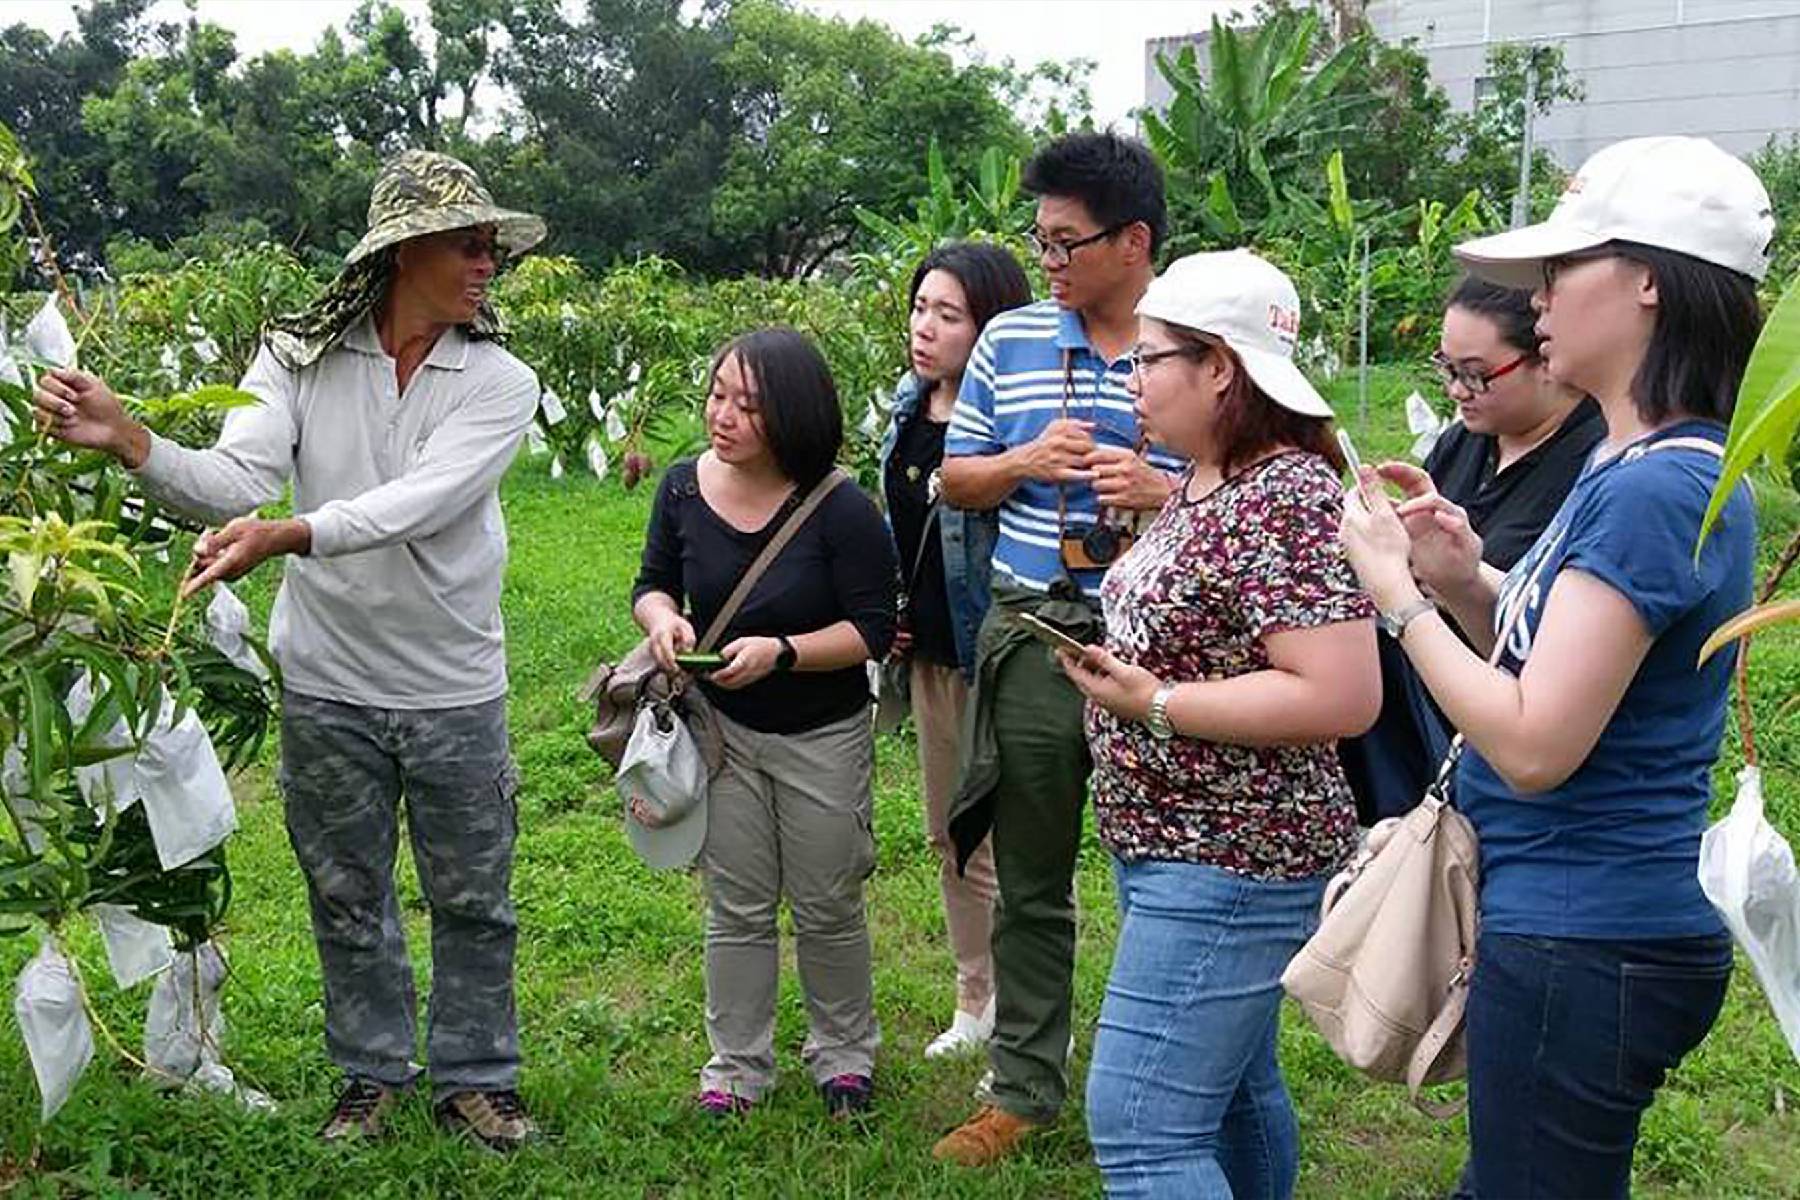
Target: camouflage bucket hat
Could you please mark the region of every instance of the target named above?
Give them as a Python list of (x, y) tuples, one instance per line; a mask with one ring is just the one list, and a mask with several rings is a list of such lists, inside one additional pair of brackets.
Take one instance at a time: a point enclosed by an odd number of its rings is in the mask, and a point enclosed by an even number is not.
[(368, 215), (369, 230), (346, 257), (348, 267), (392, 245), (419, 236), (482, 225), (496, 227), (496, 243), (508, 258), (517, 258), (545, 237), (545, 224), (539, 216), (498, 207), (472, 168), (454, 157), (430, 151), (407, 150), (383, 165), (374, 184)]

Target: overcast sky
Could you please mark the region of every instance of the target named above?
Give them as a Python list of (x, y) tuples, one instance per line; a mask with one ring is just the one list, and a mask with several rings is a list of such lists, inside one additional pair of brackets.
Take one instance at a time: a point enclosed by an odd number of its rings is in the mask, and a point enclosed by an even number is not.
[[(1143, 47), (1148, 38), (1205, 29), (1212, 15), (1249, 5), (1225, 0), (837, 0), (799, 0), (805, 8), (853, 19), (868, 17), (885, 22), (910, 39), (940, 22), (956, 24), (974, 35), (976, 43), (991, 61), (1010, 57), (1023, 67), (1042, 61), (1086, 57), (1098, 62), (1091, 84), (1097, 122), (1122, 121), (1143, 99)], [(307, 49), (327, 25), (343, 25), (360, 0), (197, 0), (200, 18), (235, 31), (239, 53), (247, 57), (275, 48)], [(57, 34), (74, 29), (72, 0), (0, 0), (0, 25), (21, 21)], [(179, 20), (184, 13), (178, 0), (160, 0), (152, 15)], [(399, 0), (399, 6), (422, 24), (426, 22), (426, 0)]]

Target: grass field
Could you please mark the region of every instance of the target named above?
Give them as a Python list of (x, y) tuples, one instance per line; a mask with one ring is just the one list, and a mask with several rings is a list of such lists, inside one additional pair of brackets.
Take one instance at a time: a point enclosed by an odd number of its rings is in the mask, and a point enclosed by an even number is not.
[[(524, 779), (515, 891), (522, 928), (518, 974), (527, 1067), (522, 1090), (548, 1135), (540, 1145), (502, 1162), (436, 1135), (422, 1099), (405, 1108), (393, 1139), (368, 1148), (323, 1147), (312, 1138), (337, 1085), (323, 1052), (320, 989), (303, 896), (265, 765), (236, 781), (243, 829), (231, 846), (238, 891), (227, 940), (236, 976), (227, 991), (230, 1064), (282, 1103), (274, 1116), (245, 1115), (223, 1100), (161, 1098), (103, 1047), (69, 1107), (40, 1132), (35, 1087), (11, 1022), (0, 1030), (0, 1191), (15, 1195), (294, 1196), (930, 1196), (1063, 1197), (1098, 1193), (1077, 1104), (1021, 1158), (987, 1174), (941, 1168), (927, 1157), (933, 1139), (968, 1113), (979, 1061), (926, 1065), (919, 1051), (949, 1015), (954, 989), (931, 856), (923, 842), (912, 743), (890, 738), (880, 744), (876, 810), (879, 866), (869, 893), (883, 1034), (879, 1113), (865, 1129), (828, 1125), (798, 1063), (805, 1020), (788, 950), (777, 1028), (784, 1081), (770, 1103), (742, 1122), (699, 1120), (687, 1103), (704, 1052), (700, 893), (692, 877), (646, 871), (627, 848), (605, 772), (580, 739), (586, 721), (572, 694), (591, 662), (632, 642), (626, 604), (650, 493), (576, 477), (550, 482), (543, 459), (526, 459), (511, 473), (504, 495), (514, 551), (505, 594), (513, 679), (511, 724)], [(1800, 1197), (1800, 1154), (1789, 1104), (1800, 1099), (1800, 1072), (1747, 968), (1739, 970), (1723, 1020), (1649, 1112), (1636, 1164), (1639, 1196)], [(1369, 1085), (1343, 1067), (1291, 1012), (1281, 1053), (1302, 1116), (1303, 1197), (1430, 1197), (1444, 1194), (1461, 1163), (1465, 1128), (1419, 1116), (1395, 1089)], [(1772, 636), (1756, 655), (1762, 746), (1776, 821), (1800, 835), (1800, 738), (1772, 722), (1779, 701), (1800, 688), (1800, 644)], [(1082, 859), (1076, 1078), (1084, 1071), (1116, 926), (1105, 854), (1090, 838)], [(1369, 427), (1355, 421), (1355, 380), (1341, 381), (1335, 395), (1368, 459), (1403, 452), (1409, 441), (1395, 415), (1409, 380), (1383, 371), (1373, 381)], [(127, 1045), (138, 1042), (147, 989), (124, 995), (99, 981), (95, 1002)], [(425, 912), (408, 865), (401, 889), (421, 981), (427, 981)], [(1765, 542), (1775, 548), (1796, 525), (1793, 499), (1764, 487)], [(0, 945), (0, 979), (10, 980), (33, 947), (19, 940)], [(107, 978), (97, 939), (77, 938), (90, 979)], [(242, 589), (265, 612), (272, 578)], [(1736, 750), (1729, 750), (1718, 779), (1728, 787)]]

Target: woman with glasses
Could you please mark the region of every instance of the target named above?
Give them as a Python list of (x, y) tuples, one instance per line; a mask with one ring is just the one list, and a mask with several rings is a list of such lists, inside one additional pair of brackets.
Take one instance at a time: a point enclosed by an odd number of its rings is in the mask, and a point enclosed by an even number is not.
[[(1736, 394), (1761, 323), (1755, 288), (1766, 271), (1773, 226), (1769, 196), (1748, 166), (1701, 138), (1661, 137), (1615, 143), (1586, 162), (1547, 222), (1464, 245), (1457, 252), (1471, 270), (1509, 286), (1535, 285), (1541, 355), (1552, 377), (1598, 401), (1607, 431), (1555, 519), (1507, 575), (1485, 565), (1467, 515), (1411, 472), (1380, 471), (1406, 493), (1397, 507), (1379, 492), (1376, 472), (1364, 473), (1369, 502), (1347, 499), (1342, 536), (1358, 574), (1431, 694), (1466, 740), (1454, 794), (1481, 841), (1480, 930), (1467, 1009), (1471, 1154), (1459, 1196), (1627, 1196), (1640, 1119), (1668, 1072), (1699, 1044), (1720, 1012), (1732, 966), (1732, 943), (1695, 878), (1735, 653), (1697, 660), (1704, 640), (1751, 599), (1756, 513), (1746, 485), (1729, 496), (1708, 540), (1698, 541)], [(1497, 667), (1482, 658), (1504, 630)], [(1452, 618), (1477, 645), (1472, 650), (1448, 625)]]
[(1245, 250), (1184, 257), (1153, 282), (1142, 300), (1131, 392), (1146, 432), (1193, 463), (1175, 493), (1102, 583), (1106, 643), (1060, 661), (1086, 699), (1098, 835), (1113, 857), (1122, 922), (1086, 1090), (1089, 1131), (1109, 1195), (1182, 1198), (1283, 1197), (1291, 1193), (1299, 1164), (1297, 1122), (1276, 1058), (1281, 971), (1315, 926), (1324, 883), (1356, 844), (1353, 801), (1331, 743), (1367, 728), (1380, 700), (1372, 612), (1337, 544), (1341, 460), (1330, 434), (1331, 410), (1291, 362), (1300, 309), (1294, 287), (1278, 269)]
[[(1540, 343), (1530, 290), (1502, 287), (1471, 275), (1457, 285), (1446, 305), (1439, 348), (1432, 360), (1459, 418), (1440, 436), (1422, 468), (1437, 493), (1463, 510), (1483, 545), (1483, 561), (1504, 572), (1529, 548), (1559, 508), (1605, 428), (1597, 404), (1551, 376), (1538, 352)], [(1364, 737), (1344, 740), (1338, 748), (1365, 824), (1404, 813), (1419, 801), (1447, 750), (1450, 731), (1392, 638), (1381, 638), (1383, 708), (1376, 725)], [(1409, 468), (1395, 470), (1422, 484)]]
[(927, 840), (941, 861), (940, 880), (948, 938), (956, 965), (958, 1003), (951, 1024), (926, 1047), (925, 1056), (935, 1058), (981, 1049), (990, 1039), (994, 1023), (994, 979), (991, 950), (992, 910), (997, 888), (991, 843), (985, 838), (959, 872), (948, 828), (949, 805), (958, 767), (958, 739), (973, 665), (976, 634), (987, 609), (992, 550), (997, 531), (993, 516), (943, 504), (940, 476), (946, 433), (965, 369), (978, 337), (993, 315), (1031, 303), (1029, 283), (1018, 261), (1004, 247), (961, 241), (934, 249), (915, 269), (910, 288), (909, 353), (911, 368), (898, 385), (880, 455), (883, 497), (902, 572), (900, 621), (891, 658), (906, 668), (909, 705), (916, 727)]

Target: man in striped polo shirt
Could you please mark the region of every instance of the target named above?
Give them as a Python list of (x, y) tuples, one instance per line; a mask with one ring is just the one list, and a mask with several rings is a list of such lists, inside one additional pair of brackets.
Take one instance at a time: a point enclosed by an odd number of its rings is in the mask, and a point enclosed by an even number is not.
[(1098, 586), (1141, 514), (1159, 510), (1174, 486), (1181, 460), (1143, 447), (1126, 381), (1137, 328), (1135, 307), (1154, 275), (1154, 256), (1167, 228), (1162, 172), (1143, 143), (1111, 134), (1081, 133), (1043, 146), (1024, 168), (1024, 186), (1038, 198), (1032, 241), (1050, 282), (1051, 299), (994, 317), (974, 348), (946, 439), (942, 484), (944, 501), (968, 509), (997, 509), (1000, 529), (993, 559), (993, 602), (981, 630), (952, 833), (964, 862), (991, 829), (1000, 893), (993, 934), (997, 1014), (979, 1112), (936, 1145), (936, 1158), (981, 1166), (1008, 1155), (1030, 1131), (1055, 1120), (1067, 1092), (1075, 938), (1074, 875), (1090, 761), (1082, 722), (1083, 698), (1014, 617), (1032, 613), (1090, 644), (1101, 641)]

